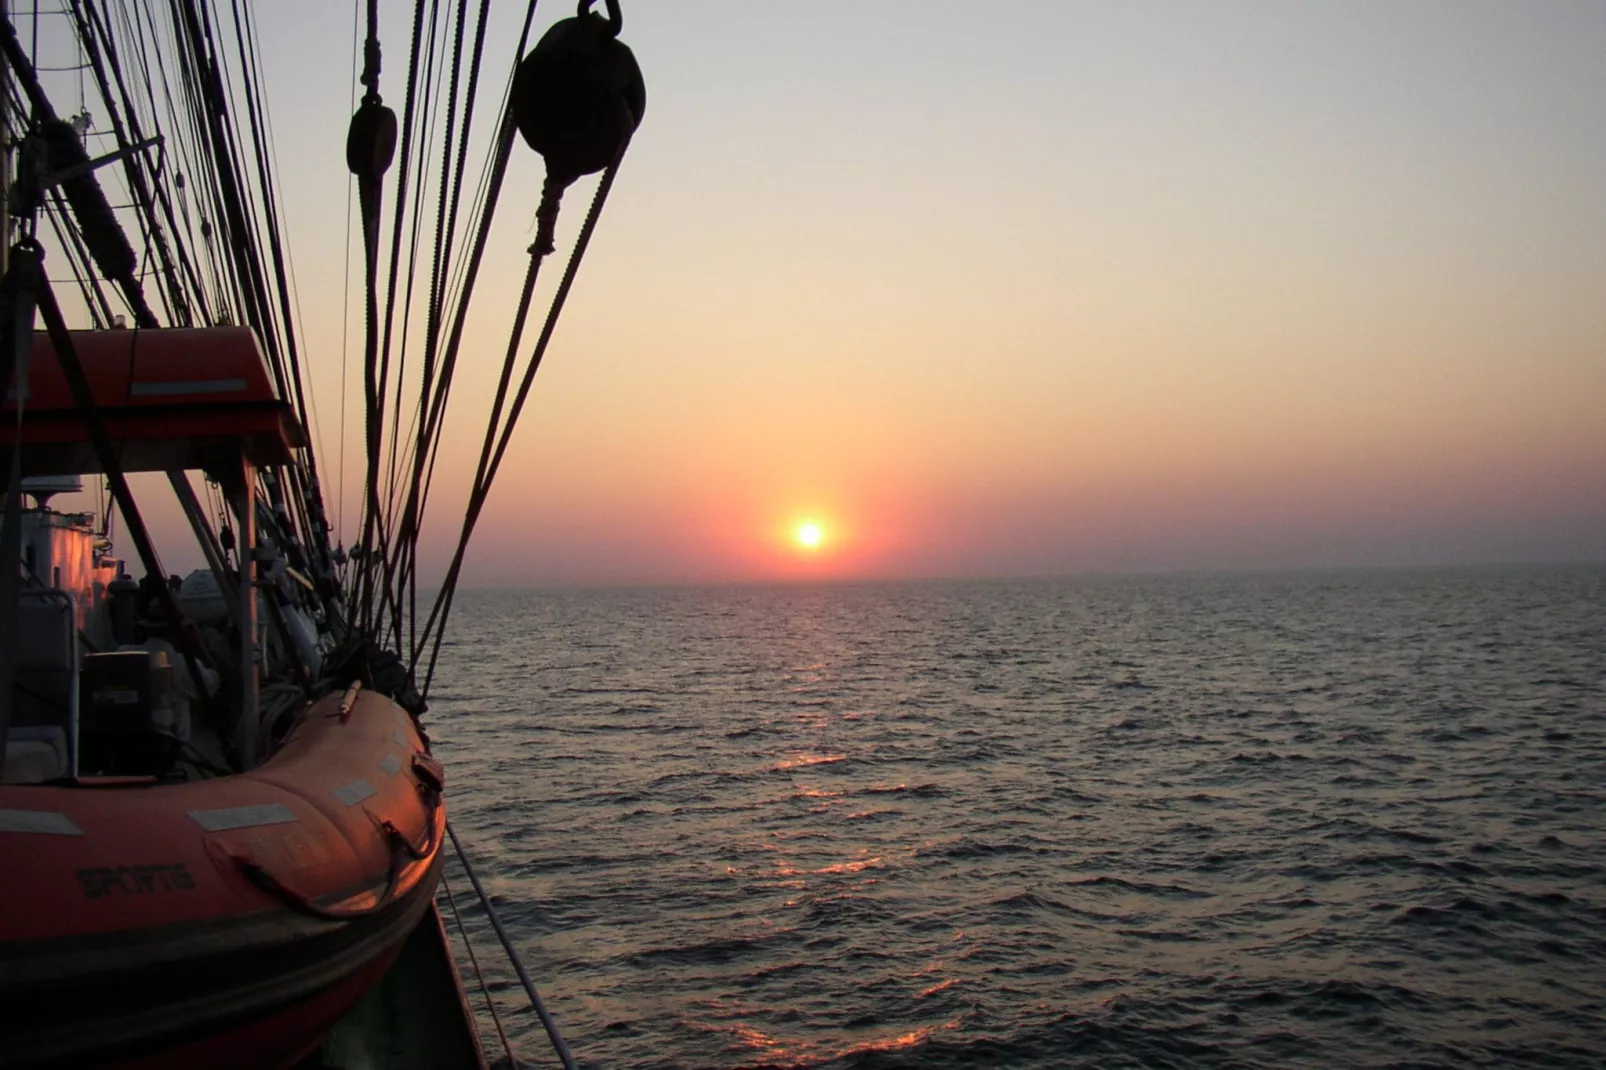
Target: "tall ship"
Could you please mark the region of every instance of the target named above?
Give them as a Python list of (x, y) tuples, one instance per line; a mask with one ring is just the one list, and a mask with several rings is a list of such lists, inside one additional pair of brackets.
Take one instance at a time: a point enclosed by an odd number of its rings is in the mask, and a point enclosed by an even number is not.
[[(237, 0), (60, 0), (46, 9), (0, 3), (5, 239), (0, 245), (0, 469), (0, 853), (0, 1066), (284, 1067), (488, 1065), (439, 911), (446, 855), (462, 850), (448, 824), (447, 771), (431, 752), (427, 700), (467, 549), (646, 101), (616, 0), (537, 26), (534, 0), (503, 25), (489, 0), (416, 3), (401, 75), (385, 74), (378, 0), (362, 0), (355, 13), (360, 88), (342, 160), (296, 161), (296, 168), (349, 173), (358, 262), (346, 308), (362, 339), (353, 349), (362, 397), (339, 417), (361, 427), (360, 514), (351, 528), (332, 523), (328, 467), (319, 468), (314, 369), (340, 357), (305, 342), (257, 23), (281, 12)], [(507, 308), (474, 299), (498, 214), (536, 220), (520, 298)], [(436, 479), (445, 428), (468, 420), (482, 445), (468, 492), (453, 497)], [(490, 397), (453, 395), (468, 330), (496, 335), (500, 374)], [(506, 182), (513, 154), (534, 150), (546, 165), (539, 189)], [(425, 523), (451, 536), (445, 567), (425, 574)], [(514, 965), (565, 1066), (573, 1063), (521, 963)], [(186, 547), (158, 541), (156, 515), (187, 534)], [(589, 193), (583, 214), (564, 206)]]

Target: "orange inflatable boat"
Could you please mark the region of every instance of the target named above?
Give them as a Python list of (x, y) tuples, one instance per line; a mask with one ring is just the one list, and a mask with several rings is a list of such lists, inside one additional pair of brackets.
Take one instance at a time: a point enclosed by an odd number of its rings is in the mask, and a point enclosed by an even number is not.
[(70, 785), (0, 786), (0, 849), (8, 861), (0, 885), (0, 1003), (8, 1020), (2, 1066), (286, 1066), (313, 1050), (335, 1022), (384, 972), (433, 900), (445, 822), (442, 775), (413, 719), (387, 697), (354, 686), (308, 706), (272, 758), (245, 774), (166, 785), (140, 778), (103, 778)]

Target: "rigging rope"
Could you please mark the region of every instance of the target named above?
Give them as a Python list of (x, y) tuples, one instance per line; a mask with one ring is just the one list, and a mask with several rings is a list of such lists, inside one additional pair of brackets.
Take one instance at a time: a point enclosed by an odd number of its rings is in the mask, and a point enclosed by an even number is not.
[[(435, 631), (421, 694), (427, 697), (466, 550), (526, 400), (535, 375), (541, 363), (609, 193), (628, 142), (628, 139), (613, 164), (604, 172), (558, 288), (553, 298), (539, 338), (527, 365), (517, 393), (487, 465), (486, 458), (491, 445), (493, 428), (489, 427), (481, 458), (481, 468), (474, 485), (458, 542), (447, 575), (424, 630), (426, 640), (432, 627)], [(415, 649), (413, 656), (415, 667), (418, 653)]]
[[(504, 109), (504, 120), (494, 141), (485, 181), (485, 194), (461, 291), (456, 298), (451, 330), (445, 346), (441, 367), (450, 369), (455, 363), (470, 302), (511, 149), (514, 130), (511, 113)], [(371, 551), (364, 554), (362, 576), (353, 587), (361, 587), (370, 599), (376, 586), (383, 592), (381, 609), (400, 614), (402, 600), (391, 592), (399, 592), (398, 571), (403, 578), (408, 574), (396, 568), (398, 557), (390, 552), (387, 529), (382, 524), (376, 528), (380, 543), (377, 547), (364, 538)], [(415, 456), (430, 455), (438, 444), (445, 399), (451, 380), (450, 371), (445, 369), (436, 380), (435, 391), (420, 417), (421, 427), (410, 446)], [(529, 1), (515, 56), (522, 54), (537, 3)], [(409, 544), (417, 539), (416, 519), (408, 537)], [(423, 512), (407, 506), (407, 514), (419, 519)], [(416, 484), (409, 484), (409, 501), (416, 500)], [(392, 279), (400, 259), (393, 248)], [(420, 35), (420, 25), (415, 21), (415, 45)], [(404, 186), (407, 180), (405, 168), (398, 181)], [(399, 212), (396, 221), (398, 237), (401, 218)]]
[[(416, 167), (410, 202), (405, 206), (398, 204), (398, 214), (406, 208), (406, 216), (411, 222), (406, 250), (406, 275), (400, 302), (401, 323), (396, 335), (395, 378), (384, 484), (387, 490), (379, 520), (382, 546), (386, 548), (384, 566), (388, 572), (392, 566), (391, 553), (395, 551), (392, 499), (394, 493), (403, 400), (407, 392), (403, 386), (406, 374), (408, 350), (412, 334), (412, 320), (420, 244), (423, 234), (424, 213), (423, 206), (427, 190), (427, 161), (434, 140), (440, 84), (436, 77), (437, 45), (439, 33), (439, 0), (432, 0), (429, 31), (424, 50), (423, 82), (420, 96), (424, 103), (418, 114), (421, 130), (422, 149), (413, 154)], [(389, 338), (393, 308), (387, 306), (387, 325), (386, 360), (389, 356)], [(393, 265), (402, 254), (399, 247), (392, 247), (391, 254)], [(393, 623), (399, 640), (399, 618)], [(390, 293), (389, 300), (394, 303), (396, 294)]]
[[(526, 69), (533, 58), (591, 49), (610, 92), (618, 93), (617, 4), (603, 20), (581, 1), (578, 16), (559, 21), (526, 56), (536, 3), (529, 0), (495, 124), (478, 139), (486, 154), (469, 174), (489, 36), (490, 0), (415, 0), (403, 121), (383, 106), (377, 0), (368, 0), (361, 83), (365, 88), (347, 145), (363, 232), (365, 469), (361, 531), (344, 566), (332, 554), (314, 455), (299, 456), (274, 484), (275, 520), (287, 555), (334, 592), (335, 573), (344, 567), (350, 582), (328, 612), (399, 648), (411, 678), (430, 684), (471, 536), (481, 516), (629, 141), (627, 129), (606, 167), (532, 349), (525, 338), (560, 193), (585, 168), (572, 163), (585, 155), (532, 133)], [(99, 279), (116, 282), (144, 327), (160, 320), (139, 298), (139, 279), (155, 274), (163, 320), (176, 325), (239, 321), (258, 332), (277, 392), (311, 433), (320, 435), (300, 326), (254, 16), (242, 0), (127, 0), (117, 5), (69, 0), (65, 6), (104, 112), (107, 134), (122, 155), (119, 171), (141, 248), (98, 272), (78, 266), (103, 257), (64, 214), (61, 192), (43, 200), (92, 320), (108, 325), (114, 314)], [(514, 135), (520, 131), (548, 156), (548, 178), (537, 213), (539, 232), (512, 322), (443, 587), (423, 600), (421, 546), (473, 299), (509, 167)], [(629, 60), (623, 105), (590, 106), (592, 119), (632, 129), (640, 111), (639, 74)], [(398, 147), (401, 164), (388, 194), (382, 183)], [(152, 138), (164, 138), (159, 155), (132, 148)], [(542, 122), (571, 120), (536, 109)], [(121, 230), (105, 204), (108, 233)], [(342, 493), (336, 534), (344, 531)]]
[[(482, 183), (479, 222), (472, 246), (465, 247), (466, 258), (453, 302), (457, 311), (439, 365), (430, 369), (439, 376), (432, 384), (426, 380), (420, 393), (421, 429), (416, 437), (411, 477), (407, 490), (403, 532), (407, 540), (407, 556), (400, 569), (399, 581), (416, 593), (417, 543), (440, 439), (446, 406), (468, 309), (509, 158), (515, 128), (508, 100), (512, 92), (513, 76), (510, 72), (502, 103), (503, 121), (493, 145)], [(522, 56), (537, 4), (530, 0), (514, 55)], [(410, 647), (417, 648), (416, 607)]]
[[(443, 249), (447, 246), (446, 225), (450, 173), (456, 129), (456, 117), (467, 0), (458, 0), (451, 57), (451, 70), (446, 109), (446, 124), (442, 144), (434, 245), (430, 257), (430, 273), (424, 353), (422, 357), (420, 407), (428, 394), (433, 362), (439, 339), (441, 277)], [(399, 561), (396, 566), (406, 576), (408, 559), (414, 546), (411, 536), (412, 517), (404, 514), (398, 546)], [(416, 625), (416, 586), (404, 582), (408, 624)], [(399, 453), (392, 438), (391, 479), (393, 492), (397, 484), (395, 476)], [(398, 369), (397, 414), (392, 436), (399, 427), (402, 392), (400, 385), (401, 373)], [(404, 645), (399, 625), (396, 631), (397, 647)], [(408, 290), (411, 294), (412, 271), (410, 266)], [(415, 236), (418, 220), (417, 210), (415, 206)], [(463, 134), (466, 142), (466, 122)]]
[[(365, 508), (362, 539), (357, 548), (365, 559), (371, 548), (379, 510), (379, 455), (382, 382), (379, 375), (380, 343), (377, 290), (379, 247), (380, 178), (388, 167), (395, 145), (395, 119), (393, 111), (384, 107), (378, 90), (382, 54), (378, 34), (377, 0), (368, 0), (368, 32), (362, 81), (367, 91), (353, 119), (347, 146), (348, 166), (358, 180), (359, 210), (363, 226), (365, 258), (364, 293), (365, 310), (364, 377), (365, 422)], [(371, 571), (366, 561), (357, 574), (356, 590), (349, 592), (351, 611), (364, 630), (371, 624)], [(403, 143), (403, 173), (405, 177), (408, 146)], [(410, 119), (412, 87), (410, 79), (408, 109)]]
[[(336, 505), (337, 515), (336, 536), (342, 549), (344, 544), (345, 477), (346, 463), (346, 428), (350, 300), (350, 270), (352, 182), (348, 180), (346, 202), (342, 307), (339, 422)], [(350, 81), (351, 89), (348, 107), (355, 111), (356, 101), (359, 5), (353, 4), (353, 39)]]
[[(365, 339), (365, 399), (366, 403), (365, 508), (359, 549), (362, 562), (349, 598), (353, 613), (365, 632), (373, 629), (373, 599), (378, 576), (373, 564), (376, 552), (384, 558), (381, 542), (379, 487), (382, 399), (386, 384), (391, 317), (398, 264), (397, 258), (410, 164), (419, 51), (421, 42), (424, 0), (417, 0), (401, 131), (401, 156), (396, 197), (397, 203), (383, 338), (381, 342), (377, 293), (379, 201), (377, 175), (370, 183), (359, 173), (359, 204), (363, 219), (368, 266), (365, 281), (366, 328)], [(380, 48), (377, 32), (377, 0), (368, 0), (368, 27), (363, 84), (368, 87), (363, 108), (377, 107)], [(394, 131), (394, 113), (388, 110), (387, 130)], [(386, 140), (394, 147), (394, 134)]]

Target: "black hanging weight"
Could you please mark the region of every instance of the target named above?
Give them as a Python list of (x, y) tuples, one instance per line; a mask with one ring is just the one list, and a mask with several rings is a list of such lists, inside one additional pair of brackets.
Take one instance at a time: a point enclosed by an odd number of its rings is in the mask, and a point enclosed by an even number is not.
[(348, 169), (360, 179), (378, 183), (391, 164), (397, 142), (398, 126), (394, 111), (376, 100), (365, 99), (354, 114), (349, 128), (346, 150)]
[(640, 122), (645, 109), (645, 89), (641, 71), (630, 48), (617, 39), (622, 22), (617, 0), (607, 0), (608, 18), (590, 12), (593, 0), (581, 0), (577, 16), (556, 22), (517, 67), (511, 99), (515, 122), (526, 142), (546, 160), (549, 182), (561, 189), (579, 177), (600, 170), (614, 162)]

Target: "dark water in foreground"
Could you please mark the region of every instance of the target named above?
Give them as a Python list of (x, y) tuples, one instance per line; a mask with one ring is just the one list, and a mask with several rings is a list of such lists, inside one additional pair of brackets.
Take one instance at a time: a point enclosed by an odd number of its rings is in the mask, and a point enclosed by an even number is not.
[[(485, 591), (463, 595), (431, 718), (451, 778), (455, 823), (478, 857), (581, 1064), (599, 1067), (1471, 1067), (1606, 1066), (1606, 569), (1575, 568), (933, 584), (561, 592)], [(543, 1053), (538, 1026), (499, 962), (497, 991), (527, 1058)]]

